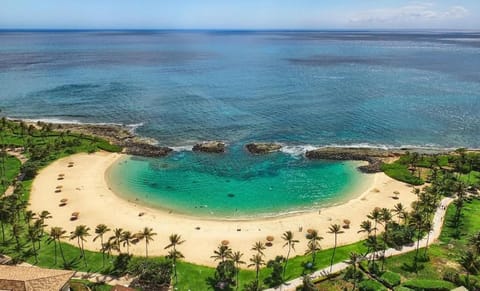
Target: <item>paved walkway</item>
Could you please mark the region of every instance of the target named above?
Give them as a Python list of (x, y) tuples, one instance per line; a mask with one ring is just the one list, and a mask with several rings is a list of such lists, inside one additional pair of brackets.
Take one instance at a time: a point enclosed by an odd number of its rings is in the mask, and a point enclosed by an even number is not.
[[(433, 219), (433, 228), (429, 236), (429, 245), (438, 239), (439, 235), (440, 236), (447, 207), (454, 199), (450, 198), (444, 198), (440, 203), (440, 205), (437, 209)], [(298, 278), (294, 279), (287, 282), (285, 284), (275, 288), (266, 289), (265, 291), (295, 291), (297, 287), (301, 286), (303, 282), (303, 277)], [(412, 246), (404, 246), (401, 250), (397, 250), (392, 248), (385, 250), (385, 256), (388, 257), (402, 254), (416, 250), (416, 243)], [(322, 277), (330, 273), (330, 266), (310, 274), (312, 280), (317, 278)], [(349, 265), (344, 262), (341, 262), (333, 265), (331, 273), (339, 272), (347, 268)], [(426, 246), (427, 242), (427, 236), (420, 241), (419, 246), (421, 248)], [(372, 252), (366, 256), (371, 256), (374, 254)], [(378, 254), (382, 255), (381, 251), (376, 253)]]
[[(13, 149), (7, 149), (6, 153), (11, 156), (13, 156), (20, 160), (20, 161), (22, 165), (28, 160), (23, 154), (23, 148), (15, 148)], [(3, 197), (11, 195), (14, 193), (14, 189), (15, 189), (13, 185), (10, 185), (6, 190), (4, 193)], [(17, 180), (21, 177), (19, 176), (18, 175)]]

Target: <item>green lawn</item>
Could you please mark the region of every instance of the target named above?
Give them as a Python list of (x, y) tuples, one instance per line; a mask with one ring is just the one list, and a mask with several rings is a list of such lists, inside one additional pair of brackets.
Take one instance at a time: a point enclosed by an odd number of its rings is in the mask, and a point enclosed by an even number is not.
[(8, 183), (4, 186), (3, 183), (0, 183), (0, 194), (3, 194), (8, 186), (16, 177), (19, 173), (20, 172), (21, 162), (16, 158), (12, 156), (7, 156), (5, 160), (5, 169), (6, 173), (5, 174), (5, 179)]
[[(414, 257), (414, 252), (392, 257), (387, 259), (387, 266), (388, 270), (401, 274), (404, 279), (431, 279), (442, 280), (445, 273), (449, 272), (464, 273), (458, 262), (466, 248), (466, 244), (468, 237), (480, 230), (480, 200), (474, 200), (465, 204), (463, 215), (463, 223), (460, 227), (461, 236), (458, 240), (453, 237), (456, 230), (450, 223), (450, 221), (454, 215), (455, 211), (455, 207), (452, 203), (447, 210), (446, 219), (438, 243), (431, 245), (428, 250), (429, 261), (421, 263), (421, 267), (416, 274), (411, 268)], [(480, 280), (480, 275), (474, 276), (474, 278)], [(423, 254), (424, 250), (422, 247), (419, 254)]]
[(382, 170), (385, 174), (394, 179), (413, 185), (421, 185), (425, 182), (422, 179), (415, 176), (408, 170), (408, 165), (402, 164), (399, 160), (389, 164), (383, 164), (382, 166)]
[(478, 171), (472, 171), (468, 174), (464, 174), (460, 175), (459, 180), (467, 184), (468, 185), (480, 185), (480, 172)]

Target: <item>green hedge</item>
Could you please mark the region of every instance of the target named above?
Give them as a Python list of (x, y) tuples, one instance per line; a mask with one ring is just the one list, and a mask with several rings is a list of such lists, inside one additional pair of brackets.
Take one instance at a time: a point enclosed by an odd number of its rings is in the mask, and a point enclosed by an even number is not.
[(412, 175), (407, 166), (403, 164), (402, 164), (397, 161), (390, 164), (383, 164), (381, 168), (384, 173), (394, 179), (413, 185), (421, 185), (425, 182), (424, 181), (416, 176)]
[(359, 290), (362, 291), (379, 291), (377, 290), (383, 291), (387, 291), (388, 289), (380, 283), (376, 281), (369, 279), (361, 282), (360, 282), (359, 286)]
[(394, 289), (396, 291), (412, 291), (414, 290), (403, 286), (400, 286)]
[(393, 272), (387, 271), (386, 272), (382, 274), (380, 278), (382, 282), (391, 287), (396, 287), (394, 286), (400, 285), (401, 281), (401, 276), (398, 274)]
[(448, 291), (455, 288), (456, 286), (452, 283), (447, 281), (439, 280), (429, 280), (425, 279), (423, 280), (419, 279), (415, 279), (406, 282), (402, 285), (404, 286), (414, 290), (421, 291)]

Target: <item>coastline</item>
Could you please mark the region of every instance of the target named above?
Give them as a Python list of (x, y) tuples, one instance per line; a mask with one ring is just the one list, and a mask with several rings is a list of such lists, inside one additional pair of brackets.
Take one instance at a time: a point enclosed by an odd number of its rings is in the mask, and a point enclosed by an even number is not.
[[(347, 202), (324, 208), (320, 207), (314, 211), (298, 213), (277, 217), (258, 218), (246, 220), (212, 220), (187, 216), (147, 207), (131, 201), (124, 200), (114, 193), (108, 186), (105, 175), (108, 168), (124, 155), (122, 154), (99, 152), (92, 154), (78, 154), (58, 160), (40, 171), (33, 184), (30, 199), (30, 210), (37, 212), (48, 209), (54, 217), (47, 222), (51, 226), (61, 226), (70, 233), (76, 225), (84, 224), (91, 228), (91, 234), (97, 224), (104, 223), (111, 228), (121, 228), (135, 232), (145, 227), (152, 227), (157, 234), (149, 250), (150, 255), (165, 255), (164, 246), (168, 244), (168, 236), (173, 233), (179, 233), (186, 241), (181, 250), (187, 261), (210, 266), (215, 265), (210, 257), (213, 251), (223, 239), (228, 239), (233, 250), (239, 250), (249, 256), (251, 245), (256, 241), (265, 241), (266, 236), (271, 235), (275, 237), (272, 247), (268, 247), (266, 251), (267, 260), (283, 252), (281, 237), (282, 233), (291, 229), (300, 242), (294, 255), (302, 255), (306, 247), (306, 230), (310, 228), (318, 229), (320, 234), (325, 239), (320, 242), (324, 249), (333, 246), (333, 236), (327, 234), (328, 226), (334, 223), (343, 224), (344, 219), (351, 220), (351, 226), (339, 238), (339, 245), (349, 244), (365, 238), (365, 234), (358, 234), (359, 224), (375, 206), (392, 208), (396, 203), (402, 202), (407, 208), (417, 197), (411, 193), (412, 188), (404, 183), (393, 180), (382, 173), (375, 173), (370, 187), (364, 193), (356, 193)], [(131, 252), (140, 256), (144, 254), (144, 244), (131, 246)], [(87, 249), (98, 250), (100, 245), (89, 240), (85, 244)], [(77, 221), (70, 221), (71, 212), (81, 212)], [(59, 201), (64, 198), (68, 199), (67, 206), (59, 207)], [(392, 199), (393, 191), (400, 191), (399, 200)], [(63, 186), (62, 193), (55, 193), (55, 188), (58, 184)], [(65, 173), (65, 179), (61, 181), (56, 180), (60, 173)], [(69, 162), (74, 162), (74, 167), (67, 167)], [(144, 215), (139, 216), (143, 211)]]
[(357, 168), (369, 164), (364, 161), (343, 161), (351, 163), (349, 171), (356, 171), (356, 179), (352, 183), (348, 183), (345, 188), (337, 193), (339, 197), (334, 198), (327, 202), (322, 200), (318, 205), (316, 202), (301, 206), (293, 206), (290, 210), (283, 208), (266, 212), (260, 212), (254, 211), (250, 213), (237, 214), (233, 215), (224, 213), (212, 212), (199, 212), (197, 208), (188, 211), (184, 207), (180, 206), (181, 210), (177, 208), (163, 205), (159, 202), (149, 200), (143, 197), (133, 190), (126, 190), (119, 185), (115, 185), (115, 181), (123, 178), (115, 177), (112, 172), (112, 167), (129, 160), (133, 156), (127, 155), (123, 155), (109, 166), (105, 171), (105, 179), (109, 189), (113, 192), (120, 198), (131, 203), (137, 204), (145, 207), (151, 209), (159, 210), (167, 213), (191, 219), (197, 219), (211, 221), (244, 221), (265, 220), (273, 218), (289, 217), (311, 212), (330, 207), (346, 203), (353, 198), (357, 197), (359, 191), (363, 193), (369, 188), (373, 181), (375, 175), (369, 175), (361, 172)]

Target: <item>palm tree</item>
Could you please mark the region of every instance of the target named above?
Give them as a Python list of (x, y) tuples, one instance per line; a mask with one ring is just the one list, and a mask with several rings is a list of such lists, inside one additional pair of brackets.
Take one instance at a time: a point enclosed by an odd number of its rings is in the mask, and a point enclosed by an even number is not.
[(27, 226), (27, 228), (29, 228), (32, 221), (35, 219), (36, 213), (32, 212), (34, 211), (29, 210), (24, 213), (24, 220)]
[(49, 243), (53, 242), (54, 244), (54, 251), (55, 261), (54, 263), (56, 266), (57, 262), (57, 243), (58, 243), (63, 261), (64, 265), (65, 264), (65, 260), (62, 247), (61, 246), (60, 240), (61, 238), (65, 238), (66, 231), (64, 230), (60, 227), (51, 227), (48, 240)]
[[(103, 224), (98, 224), (95, 229), (95, 234), (97, 235), (93, 238), (93, 242), (95, 242), (99, 237), (100, 239), (101, 245), (101, 249), (103, 248), (104, 242), (104, 236), (107, 232), (111, 230), (107, 225)], [(106, 253), (102, 252), (102, 264), (104, 267), (105, 263), (105, 254)]]
[(460, 262), (460, 263), (467, 273), (466, 283), (467, 282), (469, 282), (469, 275), (472, 274), (476, 274), (479, 270), (479, 265), (477, 260), (474, 254), (470, 250), (465, 253), (465, 255), (461, 257)]
[(235, 286), (236, 286), (236, 290), (238, 290), (239, 284), (239, 275), (240, 269), (239, 265), (241, 264), (245, 264), (245, 262), (240, 259), (243, 257), (243, 253), (236, 251), (231, 254), (229, 258), (234, 262), (236, 268), (235, 273), (236, 277), (236, 281)]
[(334, 234), (335, 239), (334, 243), (334, 247), (331, 259), (330, 266), (330, 273), (332, 270), (334, 257), (335, 255), (337, 244), (337, 238), (338, 234), (344, 233), (344, 231), (342, 231), (341, 226), (338, 224), (332, 224), (329, 228), (329, 229), (328, 233), (333, 234)]
[(410, 217), (409, 224), (416, 230), (417, 238), (416, 250), (414, 260), (414, 266), (416, 270), (418, 260), (419, 246), (421, 238), (421, 230), (423, 225), (424, 217), (419, 211), (414, 211)]
[(389, 209), (385, 208), (382, 208), (381, 211), (381, 220), (384, 226), (384, 232), (383, 239), (384, 243), (383, 246), (382, 265), (381, 269), (383, 270), (384, 269), (385, 259), (385, 253), (387, 248), (388, 232), (389, 228), (388, 227), (392, 219), (392, 215)]
[(12, 229), (11, 233), (14, 238), (16, 242), (17, 251), (21, 249), (20, 240), (19, 240), (22, 233), (24, 229), (22, 225), (16, 222), (15, 221), (12, 225)]
[(8, 224), (9, 218), (10, 220), (11, 213), (7, 204), (7, 200), (5, 199), (0, 199), (0, 222), (2, 233), (2, 242), (5, 243), (5, 224)]
[(399, 224), (402, 217), (404, 217), (404, 212), (405, 214), (406, 210), (402, 203), (396, 203), (398, 204), (394, 205), (394, 209), (392, 211), (393, 214), (399, 218)]
[(123, 229), (121, 228), (115, 228), (113, 232), (114, 234), (109, 239), (109, 241), (112, 241), (117, 246), (116, 248), (120, 254), (121, 252), (121, 248), (120, 246), (122, 237)]
[(110, 257), (112, 251), (119, 251), (118, 246), (116, 243), (110, 240), (107, 240), (102, 246), (101, 250), (102, 254), (103, 254), (107, 253), (107, 257)]
[(248, 265), (248, 267), (255, 267), (256, 273), (256, 277), (255, 282), (256, 288), (258, 291), (259, 285), (259, 273), (261, 266), (265, 265), (265, 263), (263, 259), (263, 256), (259, 253), (255, 254), (250, 259), (251, 264)]
[(285, 242), (286, 243), (282, 246), (284, 247), (288, 246), (288, 250), (283, 271), (282, 277), (285, 278), (285, 275), (289, 258), (290, 257), (290, 253), (292, 249), (295, 251), (295, 244), (299, 242), (299, 240), (294, 239), (294, 235), (293, 235), (292, 231), (285, 231), (287, 232), (283, 233), (282, 238)]
[(87, 263), (84, 250), (84, 241), (86, 241), (86, 237), (91, 235), (89, 233), (90, 228), (89, 228), (85, 225), (79, 225), (77, 226), (76, 226), (75, 230), (71, 232), (70, 239), (70, 240), (77, 239), (77, 243), (80, 249), (80, 254), (83, 259), (86, 267)]
[(30, 227), (28, 230), (28, 237), (29, 239), (32, 244), (32, 248), (35, 259), (35, 264), (39, 263), (38, 262), (38, 254), (37, 249), (35, 245), (41, 238), (40, 232), (41, 232), (40, 228), (36, 227)]
[(346, 263), (352, 266), (353, 270), (353, 277), (352, 275), (353, 282), (353, 286), (352, 290), (354, 290), (356, 289), (356, 285), (358, 278), (357, 274), (357, 270), (358, 264), (365, 258), (362, 255), (354, 252), (351, 252), (349, 258), (349, 259)]
[(306, 254), (311, 254), (312, 256), (312, 262), (313, 266), (315, 264), (316, 256), (317, 251), (321, 250), (321, 248), (319, 242), (319, 241), (323, 239), (323, 237), (320, 237), (318, 234), (317, 230), (313, 230), (308, 234), (308, 238), (309, 240), (307, 245), (307, 249), (305, 253)]
[(127, 254), (129, 254), (129, 248), (130, 246), (136, 238), (130, 231), (123, 231), (121, 235), (120, 243), (121, 242), (123, 242), (123, 246), (126, 246), (127, 248)]
[(145, 239), (145, 252), (146, 256), (144, 257), (148, 258), (148, 246), (150, 242), (154, 240), (153, 237), (154, 236), (158, 234), (152, 231), (154, 230), (151, 228), (145, 227), (141, 232), (137, 233), (137, 236), (139, 240)]
[(172, 264), (174, 272), (175, 284), (177, 283), (177, 276), (176, 259), (179, 257), (183, 257), (180, 252), (176, 251), (176, 246), (183, 244), (186, 240), (182, 240), (181, 235), (175, 234), (171, 234), (169, 237), (169, 241), (170, 243), (163, 249), (172, 249), (171, 254), (172, 260)]
[(374, 221), (374, 225), (373, 229), (374, 235), (375, 238), (373, 247), (375, 251), (374, 252), (372, 258), (372, 264), (375, 264), (376, 253), (377, 247), (376, 241), (377, 235), (377, 225), (381, 218), (381, 214), (380, 209), (381, 208), (377, 207), (373, 209), (371, 213), (367, 215), (367, 219), (368, 218)]
[(39, 214), (39, 218), (42, 222), (41, 233), (42, 237), (44, 233), (44, 228), (48, 225), (44, 224), (44, 223), (46, 219), (48, 219), (52, 218), (52, 216), (50, 212), (46, 210), (44, 210)]
[(251, 249), (251, 250), (255, 251), (259, 254), (263, 256), (264, 254), (263, 252), (266, 248), (265, 244), (263, 242), (259, 241), (258, 241), (256, 242), (255, 242)]
[(431, 221), (427, 219), (424, 223), (423, 226), (423, 231), (425, 231), (427, 232), (426, 243), (424, 251), (424, 257), (427, 258), (427, 254), (429, 243), (430, 234), (433, 229), (433, 225), (432, 221)]
[(213, 258), (214, 258), (215, 261), (220, 260), (221, 260), (222, 263), (226, 261), (224, 260), (232, 255), (232, 251), (231, 248), (226, 245), (220, 245), (216, 248), (218, 249), (214, 251), (214, 255), (210, 257)]

